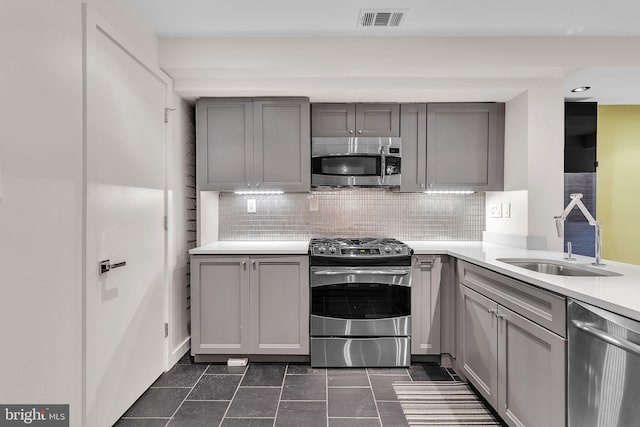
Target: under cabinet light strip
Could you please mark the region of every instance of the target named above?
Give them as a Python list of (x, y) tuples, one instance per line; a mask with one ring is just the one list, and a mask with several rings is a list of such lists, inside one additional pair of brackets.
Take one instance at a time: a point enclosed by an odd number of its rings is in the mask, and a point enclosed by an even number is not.
[(284, 194), (284, 191), (237, 191), (233, 194), (240, 195), (275, 195)]
[(454, 190), (446, 191), (448, 190), (444, 190), (442, 191), (426, 191), (423, 193), (428, 194), (471, 194), (475, 193), (474, 191), (460, 190)]

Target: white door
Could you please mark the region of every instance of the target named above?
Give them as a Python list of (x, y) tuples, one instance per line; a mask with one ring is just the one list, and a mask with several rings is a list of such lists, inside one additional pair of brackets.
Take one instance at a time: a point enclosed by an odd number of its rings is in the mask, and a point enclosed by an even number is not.
[[(87, 25), (86, 180), (86, 292), (85, 296), (86, 406), (85, 426), (111, 426), (164, 370), (166, 347), (164, 333), (165, 311), (165, 239), (164, 220), (165, 210), (166, 134), (164, 114), (167, 98), (167, 82), (137, 59), (95, 16), (88, 14), (86, 18)], [(100, 275), (98, 263), (107, 259), (111, 264), (126, 262), (123, 266)]]

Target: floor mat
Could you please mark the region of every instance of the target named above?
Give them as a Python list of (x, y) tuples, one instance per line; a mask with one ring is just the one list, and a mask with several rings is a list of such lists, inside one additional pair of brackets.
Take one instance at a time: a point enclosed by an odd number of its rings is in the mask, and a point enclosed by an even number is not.
[(399, 382), (392, 384), (399, 400), (409, 426), (498, 426), (502, 425), (487, 408), (484, 404), (464, 382), (447, 382), (425, 381), (423, 382)]

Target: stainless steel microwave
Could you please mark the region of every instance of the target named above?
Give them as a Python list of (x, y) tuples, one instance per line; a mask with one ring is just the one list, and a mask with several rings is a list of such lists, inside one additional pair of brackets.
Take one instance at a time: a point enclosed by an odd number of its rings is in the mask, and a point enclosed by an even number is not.
[(401, 138), (395, 137), (314, 137), (312, 141), (312, 163), (311, 167), (312, 175), (311, 182), (313, 187), (392, 187), (399, 186), (401, 182), (401, 159), (402, 153)]

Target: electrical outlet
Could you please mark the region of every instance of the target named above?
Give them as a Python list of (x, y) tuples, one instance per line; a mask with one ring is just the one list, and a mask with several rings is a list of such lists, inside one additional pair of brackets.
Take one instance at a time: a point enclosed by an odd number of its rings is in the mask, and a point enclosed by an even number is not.
[(309, 210), (313, 212), (318, 211), (319, 209), (318, 198), (314, 196), (310, 196), (309, 199)]
[(256, 199), (247, 199), (247, 213), (256, 213), (257, 209), (256, 203)]
[(490, 216), (493, 218), (502, 218), (502, 205), (500, 204), (493, 204), (491, 205), (490, 206)]
[(505, 218), (510, 218), (511, 214), (511, 208), (510, 203), (502, 203), (502, 217)]

